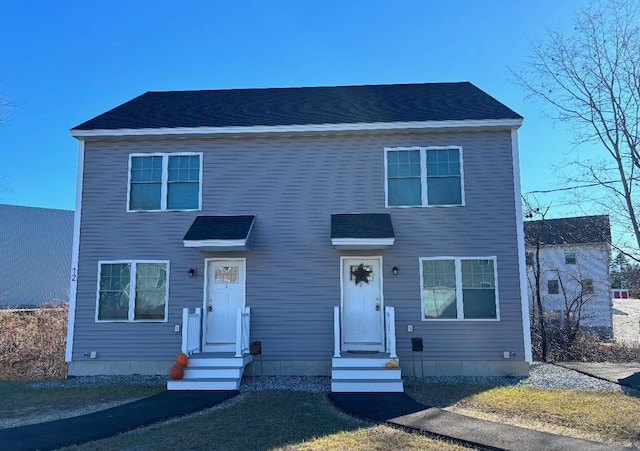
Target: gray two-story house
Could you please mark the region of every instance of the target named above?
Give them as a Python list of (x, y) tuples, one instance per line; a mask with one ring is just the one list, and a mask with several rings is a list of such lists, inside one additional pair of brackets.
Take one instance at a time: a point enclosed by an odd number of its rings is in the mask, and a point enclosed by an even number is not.
[(465, 82), (416, 84), (159, 92), (148, 92), (70, 130), (79, 141), (79, 163), (72, 288), (67, 355), (70, 375), (139, 373), (166, 374), (179, 351), (191, 356), (182, 380), (169, 382), (169, 388), (203, 389), (237, 388), (244, 367), (251, 362), (264, 375), (331, 375), (333, 391), (402, 391), (401, 375), (526, 375), (531, 360), (523, 233), (520, 208), (517, 131), (523, 118), (472, 84)]

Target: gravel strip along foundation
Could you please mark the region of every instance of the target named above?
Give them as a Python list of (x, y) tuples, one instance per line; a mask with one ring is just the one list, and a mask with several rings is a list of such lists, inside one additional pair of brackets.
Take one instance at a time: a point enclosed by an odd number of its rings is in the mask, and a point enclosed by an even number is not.
[[(434, 376), (416, 380), (416, 382), (453, 384), (470, 384), (492, 386), (509, 386), (522, 385), (539, 388), (554, 388), (609, 391), (622, 390), (618, 385), (591, 377), (568, 369), (545, 363), (532, 363), (530, 370), (530, 376), (525, 378), (495, 377), (472, 377)], [(242, 381), (239, 391), (244, 392), (267, 390), (285, 390), (315, 392), (330, 392), (330, 377), (290, 376), (245, 376)], [(168, 377), (160, 376), (150, 376), (133, 375), (129, 376), (95, 376), (73, 377), (65, 380), (53, 381), (33, 382), (32, 387), (45, 389), (51, 387), (73, 387), (101, 386), (113, 383), (147, 384), (156, 385), (165, 383)]]

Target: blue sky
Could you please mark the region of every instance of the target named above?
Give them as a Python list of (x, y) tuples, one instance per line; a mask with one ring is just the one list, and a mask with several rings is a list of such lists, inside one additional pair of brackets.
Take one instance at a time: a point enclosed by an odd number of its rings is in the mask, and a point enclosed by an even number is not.
[[(7, 189), (0, 193), (0, 203), (67, 209), (75, 208), (77, 141), (69, 135), (69, 129), (146, 91), (456, 81), (470, 81), (525, 117), (519, 136), (523, 191), (552, 189), (563, 185), (558, 169), (574, 145), (568, 127), (545, 118), (542, 103), (526, 98), (526, 92), (512, 82), (508, 67), (521, 70), (532, 39), (544, 37), (546, 28), (570, 26), (574, 10), (587, 2), (579, 0), (519, 0), (321, 1), (133, 1), (57, 1), (3, 0), (0, 9), (0, 95), (14, 103), (8, 119), (0, 127), (0, 171)], [(554, 201), (553, 217), (577, 212), (558, 195), (540, 195), (542, 202)]]

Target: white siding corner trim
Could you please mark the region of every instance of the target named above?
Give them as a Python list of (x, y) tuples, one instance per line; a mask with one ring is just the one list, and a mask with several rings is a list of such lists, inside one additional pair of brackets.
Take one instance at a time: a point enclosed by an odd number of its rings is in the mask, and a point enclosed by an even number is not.
[(533, 362), (531, 343), (530, 321), (527, 285), (524, 233), (520, 176), (519, 151), (517, 130), (512, 130), (511, 132), (513, 163), (514, 188), (515, 196), (516, 231), (517, 235), (519, 275), (523, 333), (525, 361), (529, 363)]
[(77, 171), (76, 202), (75, 206), (73, 238), (71, 272), (70, 276), (69, 311), (68, 315), (67, 336), (65, 354), (65, 361), (68, 363), (72, 361), (73, 342), (74, 336), (76, 306), (79, 251), (81, 215), (83, 178), (84, 156), (85, 140), (79, 140), (78, 152)]

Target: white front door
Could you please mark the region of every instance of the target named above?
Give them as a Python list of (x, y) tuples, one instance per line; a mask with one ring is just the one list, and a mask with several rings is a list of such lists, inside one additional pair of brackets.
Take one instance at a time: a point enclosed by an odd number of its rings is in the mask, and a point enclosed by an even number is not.
[(363, 258), (342, 258), (342, 350), (384, 351), (384, 326), (381, 271), (381, 257), (365, 257)]
[(205, 324), (203, 351), (217, 351), (222, 352), (235, 351), (237, 316), (238, 309), (244, 307), (245, 301), (244, 291), (245, 287), (245, 260), (209, 260), (207, 266), (207, 296), (205, 306), (206, 317)]

